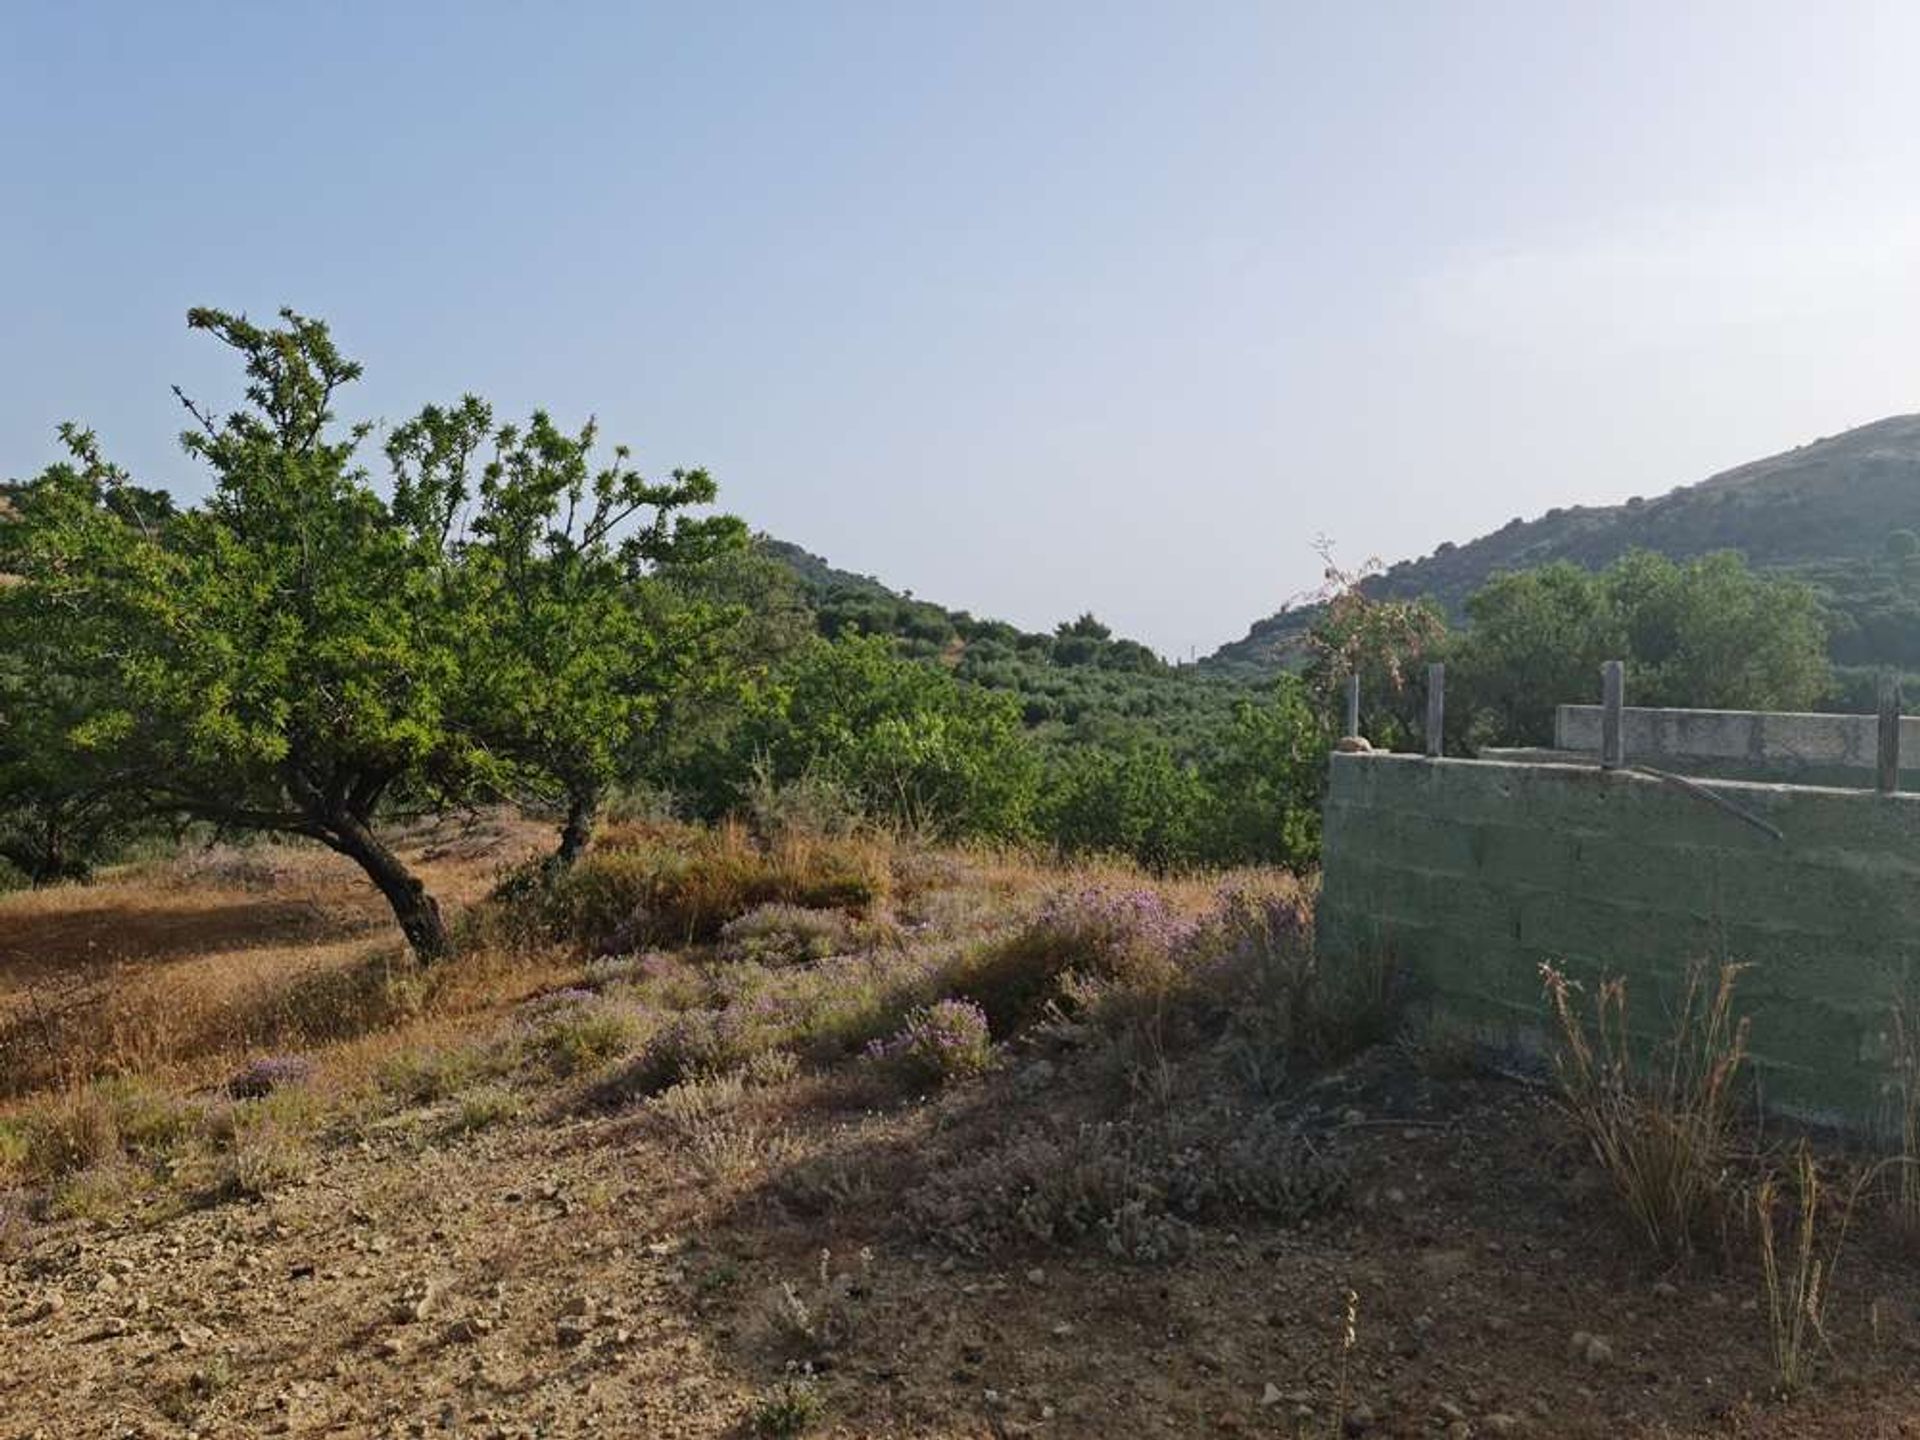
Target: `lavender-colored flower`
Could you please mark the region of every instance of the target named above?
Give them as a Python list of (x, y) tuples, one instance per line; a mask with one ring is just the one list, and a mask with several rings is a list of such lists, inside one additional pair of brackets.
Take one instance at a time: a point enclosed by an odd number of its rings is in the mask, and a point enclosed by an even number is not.
[(902, 1028), (889, 1038), (871, 1041), (864, 1052), (870, 1060), (898, 1064), (924, 1081), (939, 1083), (979, 1073), (992, 1064), (992, 1048), (986, 1015), (977, 1004), (967, 1000), (947, 999), (910, 1011)]

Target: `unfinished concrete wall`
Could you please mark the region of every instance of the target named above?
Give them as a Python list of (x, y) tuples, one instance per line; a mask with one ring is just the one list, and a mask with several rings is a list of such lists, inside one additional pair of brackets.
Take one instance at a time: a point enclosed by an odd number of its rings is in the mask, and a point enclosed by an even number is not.
[(1385, 755), (1335, 755), (1327, 811), (1319, 941), (1330, 959), (1378, 949), (1392, 954), (1443, 1011), (1525, 1043), (1538, 1043), (1544, 1016), (1538, 966), (1550, 960), (1580, 978), (1625, 974), (1638, 1024), (1659, 1023), (1695, 957), (1726, 957), (1752, 964), (1740, 987), (1767, 1100), (1787, 1110), (1872, 1123), (1888, 1073), (1884, 1048), (1889, 1006), (1920, 948), (1920, 797), (1712, 780), (1703, 787), (1779, 831), (1778, 839), (1708, 800), (1651, 777), (1590, 767), (1441, 760)]
[[(1758, 712), (1627, 707), (1622, 713), (1625, 760), (1683, 773), (1840, 786), (1874, 786), (1877, 757), (1877, 716), (1869, 715)], [(1601, 740), (1602, 708), (1597, 705), (1561, 705), (1555, 711), (1555, 749), (1597, 756)], [(1920, 715), (1901, 719), (1901, 752), (1911, 765), (1920, 766)], [(1920, 775), (1902, 776), (1902, 789), (1912, 788)]]

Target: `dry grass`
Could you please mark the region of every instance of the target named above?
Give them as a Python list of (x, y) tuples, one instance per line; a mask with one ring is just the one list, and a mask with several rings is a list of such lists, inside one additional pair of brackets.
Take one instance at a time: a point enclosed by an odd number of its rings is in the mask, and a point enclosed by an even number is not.
[(1636, 1226), (1656, 1252), (1671, 1258), (1691, 1253), (1698, 1239), (1727, 1220), (1733, 1123), (1747, 1047), (1748, 1022), (1735, 1014), (1733, 1001), (1739, 965), (1691, 965), (1671, 1034), (1646, 1053), (1629, 1031), (1627, 988), (1620, 978), (1605, 980), (1593, 994), (1591, 1026), (1573, 1001), (1574, 984), (1550, 965), (1541, 971), (1558, 1034), (1554, 1061), (1562, 1102), (1570, 1119), (1610, 1178)]
[[(252, 1052), (318, 1047), (399, 1026), (426, 1012), (461, 1013), (488, 1006), (532, 978), (508, 957), (487, 954), (424, 981), (407, 961), (383, 904), (351, 864), (315, 846), (277, 845), (190, 850), (170, 860), (122, 868), (94, 885), (0, 895), (0, 1096), (19, 1097), (112, 1074), (168, 1076), (184, 1083), (210, 1082)], [(411, 853), (436, 893), (452, 905), (469, 904), (486, 894), (502, 861), (545, 841), (541, 827), (495, 819), (479, 829), (452, 823), (414, 836)]]

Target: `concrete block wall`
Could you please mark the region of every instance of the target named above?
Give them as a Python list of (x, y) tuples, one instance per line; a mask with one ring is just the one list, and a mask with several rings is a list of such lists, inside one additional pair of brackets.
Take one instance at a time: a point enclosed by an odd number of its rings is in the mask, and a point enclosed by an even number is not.
[(1318, 931), (1322, 953), (1331, 961), (1365, 952), (1390, 953), (1440, 1010), (1520, 1044), (1539, 1045), (1545, 1015), (1538, 967), (1549, 960), (1580, 979), (1625, 975), (1636, 1028), (1660, 1029), (1695, 958), (1727, 958), (1751, 964), (1739, 987), (1768, 1104), (1796, 1114), (1866, 1126), (1876, 1122), (1889, 1073), (1885, 1041), (1891, 1004), (1920, 954), (1920, 796), (1727, 781), (1704, 781), (1705, 788), (1780, 831), (1780, 840), (1706, 799), (1649, 776), (1592, 767), (1341, 754), (1333, 756)]
[[(1790, 713), (1627, 707), (1621, 712), (1625, 760), (1680, 773), (1872, 788), (1877, 760), (1877, 717), (1873, 715)], [(1560, 705), (1555, 712), (1555, 749), (1597, 756), (1601, 741), (1602, 708), (1597, 705)], [(1901, 721), (1901, 753), (1915, 773), (1902, 776), (1903, 790), (1920, 783), (1920, 716), (1906, 716)]]

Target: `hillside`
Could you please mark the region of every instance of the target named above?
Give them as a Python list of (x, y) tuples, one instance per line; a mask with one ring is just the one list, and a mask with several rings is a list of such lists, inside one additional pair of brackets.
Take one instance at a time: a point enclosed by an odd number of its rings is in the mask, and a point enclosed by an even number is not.
[(1201, 754), (1250, 689), (1242, 677), (1203, 672), (1192, 666), (1171, 666), (1141, 642), (1116, 636), (1090, 613), (1062, 623), (1051, 633), (1032, 632), (914, 598), (871, 577), (843, 570), (796, 545), (763, 535), (759, 549), (794, 574), (818, 630), (829, 638), (850, 633), (890, 635), (905, 655), (942, 664), (963, 680), (1017, 695), (1026, 723), (1044, 741), (1094, 741), (1112, 744), (1149, 737), (1165, 741), (1182, 759)]
[[(1722, 473), (1654, 499), (1633, 498), (1621, 505), (1557, 508), (1530, 522), (1515, 518), (1497, 531), (1463, 544), (1444, 543), (1429, 557), (1398, 563), (1371, 583), (1375, 593), (1400, 599), (1430, 594), (1457, 617), (1467, 596), (1494, 574), (1564, 560), (1596, 568), (1635, 548), (1646, 548), (1679, 560), (1722, 549), (1740, 550), (1756, 567), (1800, 576), (1822, 594), (1832, 615), (1834, 660), (1842, 664), (1891, 664), (1920, 669), (1920, 573), (1911, 532), (1920, 528), (1920, 414), (1886, 418)], [(1312, 611), (1295, 607), (1254, 623), (1246, 637), (1223, 646), (1200, 665), (1216, 672), (1264, 671), (1284, 664)]]

